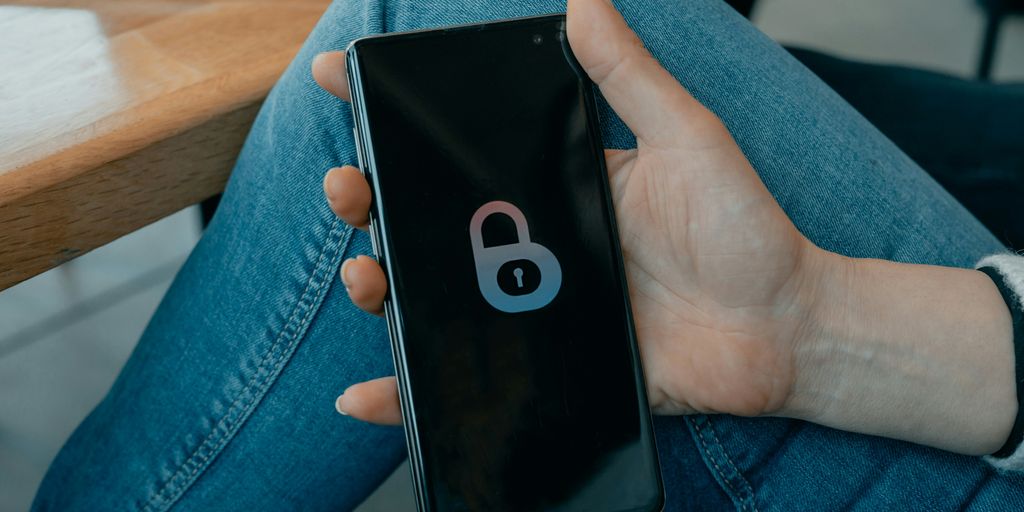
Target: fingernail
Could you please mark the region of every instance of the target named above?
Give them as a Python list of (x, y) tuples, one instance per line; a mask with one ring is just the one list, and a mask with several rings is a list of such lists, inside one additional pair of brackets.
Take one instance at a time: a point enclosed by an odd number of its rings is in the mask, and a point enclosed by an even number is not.
[(342, 189), (341, 179), (337, 170), (333, 170), (327, 174), (327, 193), (328, 201), (334, 201), (334, 198), (338, 198), (341, 197)]
[(344, 410), (343, 406), (343, 402), (344, 394), (337, 396), (335, 404), (336, 409), (338, 413), (348, 416), (348, 413)]
[(343, 263), (340, 270), (339, 274), (342, 281), (347, 289), (351, 287), (347, 278), (346, 272), (349, 265), (354, 259), (346, 259)]
[(338, 188), (335, 183), (337, 180), (332, 177), (334, 170), (332, 169), (327, 172), (324, 179), (324, 191), (327, 198), (329, 202), (333, 202), (335, 198), (338, 194)]

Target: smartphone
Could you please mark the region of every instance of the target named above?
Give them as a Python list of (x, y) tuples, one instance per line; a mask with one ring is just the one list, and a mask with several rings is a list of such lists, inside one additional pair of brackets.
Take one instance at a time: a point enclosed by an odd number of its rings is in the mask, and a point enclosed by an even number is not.
[(646, 511), (662, 509), (662, 484), (602, 148), (593, 85), (573, 56), (566, 37), (564, 15), (551, 15), (466, 26), (365, 37), (348, 46), (347, 64), (360, 165), (372, 189), (370, 237), (389, 284), (385, 311), (392, 344), (418, 508), (425, 511)]

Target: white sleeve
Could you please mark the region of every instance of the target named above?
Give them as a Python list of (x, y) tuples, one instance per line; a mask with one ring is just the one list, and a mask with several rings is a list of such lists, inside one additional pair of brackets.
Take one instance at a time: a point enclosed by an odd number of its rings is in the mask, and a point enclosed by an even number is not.
[[(1020, 311), (1024, 311), (1024, 256), (1009, 253), (989, 256), (979, 261), (975, 268), (988, 267), (995, 269), (1003, 279), (1003, 284), (1013, 295), (1010, 307)], [(1024, 443), (1016, 447), (1011, 455), (1001, 458), (986, 455), (985, 460), (995, 468), (1006, 471), (1024, 471)], [(1021, 333), (1015, 333), (1018, 337)]]

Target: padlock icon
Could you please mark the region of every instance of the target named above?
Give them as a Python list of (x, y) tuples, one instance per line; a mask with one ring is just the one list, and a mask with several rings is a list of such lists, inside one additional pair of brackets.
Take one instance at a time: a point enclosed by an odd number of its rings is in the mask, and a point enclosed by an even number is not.
[[(536, 310), (549, 304), (559, 292), (562, 280), (561, 267), (555, 255), (546, 247), (530, 240), (529, 229), (525, 216), (515, 205), (504, 201), (491, 201), (480, 207), (474, 214), (470, 223), (469, 230), (479, 289), (487, 302), (500, 311), (514, 313)], [(507, 293), (499, 284), (499, 271), (524, 260), (534, 265), (539, 272), (539, 282), (532, 292), (520, 294)], [(517, 235), (517, 243), (486, 247), (483, 242), (482, 229), (484, 220), (494, 214), (502, 214), (513, 220)], [(511, 268), (518, 285), (523, 286), (522, 278), (527, 268)]]

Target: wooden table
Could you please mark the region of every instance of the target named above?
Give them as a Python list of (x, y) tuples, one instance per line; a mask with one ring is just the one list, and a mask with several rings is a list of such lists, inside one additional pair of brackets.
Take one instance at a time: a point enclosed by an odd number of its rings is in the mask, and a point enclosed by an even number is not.
[(0, 291), (221, 191), (259, 105), (325, 9), (329, 0), (232, 1), (172, 0), (103, 0), (5, 2), (0, 7)]

